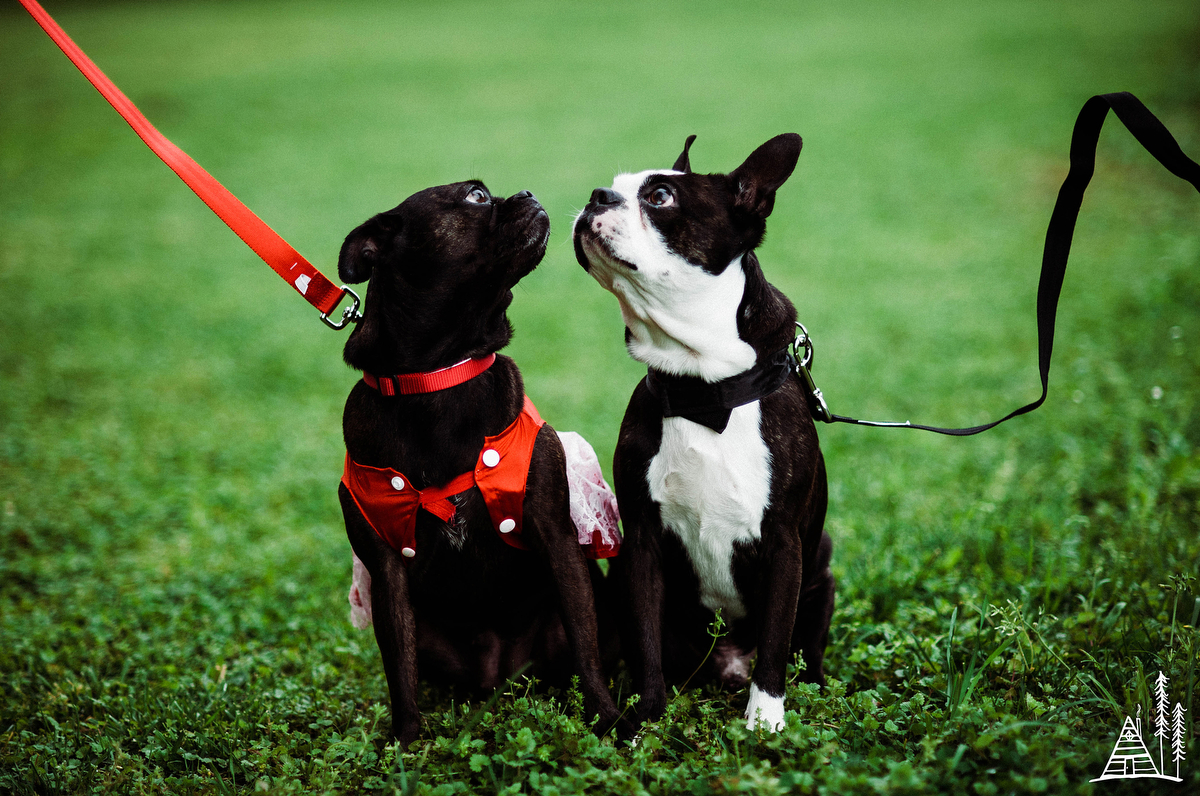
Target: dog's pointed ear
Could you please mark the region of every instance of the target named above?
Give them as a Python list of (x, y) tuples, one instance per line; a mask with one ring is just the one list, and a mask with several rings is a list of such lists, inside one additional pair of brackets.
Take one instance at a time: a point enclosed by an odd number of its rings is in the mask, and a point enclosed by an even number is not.
[(802, 138), (793, 132), (773, 137), (753, 152), (742, 165), (730, 173), (736, 195), (735, 205), (763, 219), (767, 218), (773, 210), (776, 191), (784, 184), (795, 169), (802, 146)]
[[(394, 223), (385, 226), (381, 221), (381, 217), (377, 216), (353, 230), (344, 241), (340, 251), (338, 263), (338, 275), (343, 283), (354, 284), (366, 281), (372, 276), (374, 266), (379, 257), (379, 236), (387, 234), (393, 234), (399, 229), (399, 218), (393, 219)], [(390, 226), (396, 226), (397, 230), (391, 230)]]
[(672, 170), (684, 173), (691, 173), (689, 157), (689, 151), (692, 144), (695, 140), (697, 136), (693, 134), (686, 138), (684, 149), (673, 165)]

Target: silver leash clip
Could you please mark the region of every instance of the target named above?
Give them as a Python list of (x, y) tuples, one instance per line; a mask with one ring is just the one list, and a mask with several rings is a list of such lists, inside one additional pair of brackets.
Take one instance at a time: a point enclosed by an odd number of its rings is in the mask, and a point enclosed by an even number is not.
[(792, 352), (796, 365), (796, 371), (807, 391), (810, 411), (815, 419), (828, 423), (834, 422), (833, 417), (827, 406), (821, 390), (816, 385), (811, 374), (811, 369), (814, 356), (814, 346), (810, 336), (805, 326), (797, 320), (796, 325), (799, 331), (792, 345)]
[(334, 330), (340, 330), (344, 328), (350, 323), (357, 323), (363, 318), (360, 311), (361, 300), (357, 293), (345, 285), (341, 285), (342, 296), (338, 298), (340, 303), (342, 297), (349, 295), (352, 299), (352, 305), (342, 310), (340, 322), (335, 323), (329, 319), (329, 311), (320, 315), (321, 321)]

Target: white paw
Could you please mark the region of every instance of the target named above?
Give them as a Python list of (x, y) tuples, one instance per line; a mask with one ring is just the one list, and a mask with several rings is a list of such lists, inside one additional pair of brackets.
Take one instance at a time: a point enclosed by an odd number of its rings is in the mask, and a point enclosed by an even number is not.
[(750, 694), (748, 703), (745, 713), (747, 720), (747, 729), (754, 731), (759, 723), (765, 724), (771, 732), (777, 732), (784, 727), (784, 696), (771, 696), (759, 690), (757, 684), (751, 683)]

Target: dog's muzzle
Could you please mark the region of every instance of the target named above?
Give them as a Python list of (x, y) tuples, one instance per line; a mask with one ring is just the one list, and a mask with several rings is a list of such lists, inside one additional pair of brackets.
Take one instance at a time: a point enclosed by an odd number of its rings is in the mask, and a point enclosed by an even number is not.
[(519, 279), (534, 270), (544, 255), (550, 232), (550, 222), (548, 213), (529, 190), (523, 190), (496, 204), (493, 225), (501, 228), (501, 233), (517, 257), (515, 274)]
[(574, 247), (577, 260), (585, 270), (590, 272), (592, 264), (584, 249), (584, 239), (593, 244), (594, 248), (599, 249), (605, 258), (633, 270), (637, 270), (636, 266), (616, 256), (611, 247), (602, 235), (596, 232), (594, 223), (596, 218), (623, 205), (625, 200), (623, 196), (611, 188), (598, 187), (592, 193), (588, 203), (575, 220), (573, 230)]
[(584, 270), (590, 273), (594, 263), (585, 249), (585, 243), (605, 261), (632, 271), (639, 270), (636, 265), (616, 255), (605, 237), (593, 230), (593, 221), (595, 217), (606, 211), (602, 208), (598, 212), (590, 207), (582, 212), (575, 222), (573, 239), (575, 255), (577, 260)]

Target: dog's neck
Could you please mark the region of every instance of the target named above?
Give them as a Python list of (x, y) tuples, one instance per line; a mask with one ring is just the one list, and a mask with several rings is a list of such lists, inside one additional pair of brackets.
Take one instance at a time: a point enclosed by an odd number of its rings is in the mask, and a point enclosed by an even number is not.
[(414, 303), (410, 297), (402, 295), (381, 295), (387, 287), (369, 284), (363, 319), (351, 334), (344, 348), (344, 361), (354, 369), (380, 375), (390, 375), (429, 372), (450, 367), (465, 360), (482, 358), (496, 353), (505, 347), (512, 338), (512, 329), (503, 307), (490, 308), (490, 312), (465, 311), (457, 315)]
[(641, 274), (628, 273), (623, 266), (611, 267), (595, 274), (618, 299), (626, 329), (626, 344), (631, 356), (656, 370), (672, 375), (695, 376), (710, 381), (726, 378), (751, 368), (756, 360), (752, 347), (739, 338), (736, 321), (737, 309), (744, 293), (745, 281), (739, 258), (717, 276), (695, 269), (664, 273), (663, 279), (649, 279)]
[(603, 276), (612, 282), (605, 285), (618, 299), (626, 325), (626, 344), (631, 356), (652, 369), (671, 376), (696, 377), (710, 383), (740, 375), (774, 358), (793, 338), (796, 313), (791, 301), (765, 279), (754, 251), (739, 256), (717, 277), (697, 271), (684, 273), (703, 283), (693, 294), (677, 281), (660, 289), (648, 288), (619, 269), (612, 269)]
[(738, 337), (752, 347), (756, 354), (756, 362), (761, 363), (773, 357), (790, 343), (795, 336), (797, 315), (794, 305), (780, 290), (766, 280), (755, 252), (750, 251), (742, 258), (742, 268), (745, 275), (745, 286), (737, 313)]
[[(676, 328), (686, 331), (701, 330), (692, 339), (710, 342), (709, 352), (737, 352), (740, 356), (723, 360), (702, 356), (706, 351), (686, 345), (676, 337), (667, 345), (652, 337), (646, 346), (632, 327), (627, 327), (627, 345), (632, 355), (650, 366), (645, 385), (660, 403), (664, 417), (683, 417), (720, 433), (724, 431), (734, 408), (760, 399), (780, 388), (794, 372), (795, 363), (787, 347), (794, 332), (795, 310), (789, 299), (767, 281), (753, 251), (737, 258), (717, 278), (719, 290), (707, 289), (709, 300), (698, 307), (686, 294), (671, 306), (679, 308)], [(650, 329), (650, 323), (643, 323), (638, 330)], [(672, 318), (671, 313), (660, 313), (658, 317)], [(655, 326), (661, 335), (664, 326), (660, 323)], [(680, 356), (681, 347), (690, 356)], [(620, 301), (624, 313), (627, 301)]]

